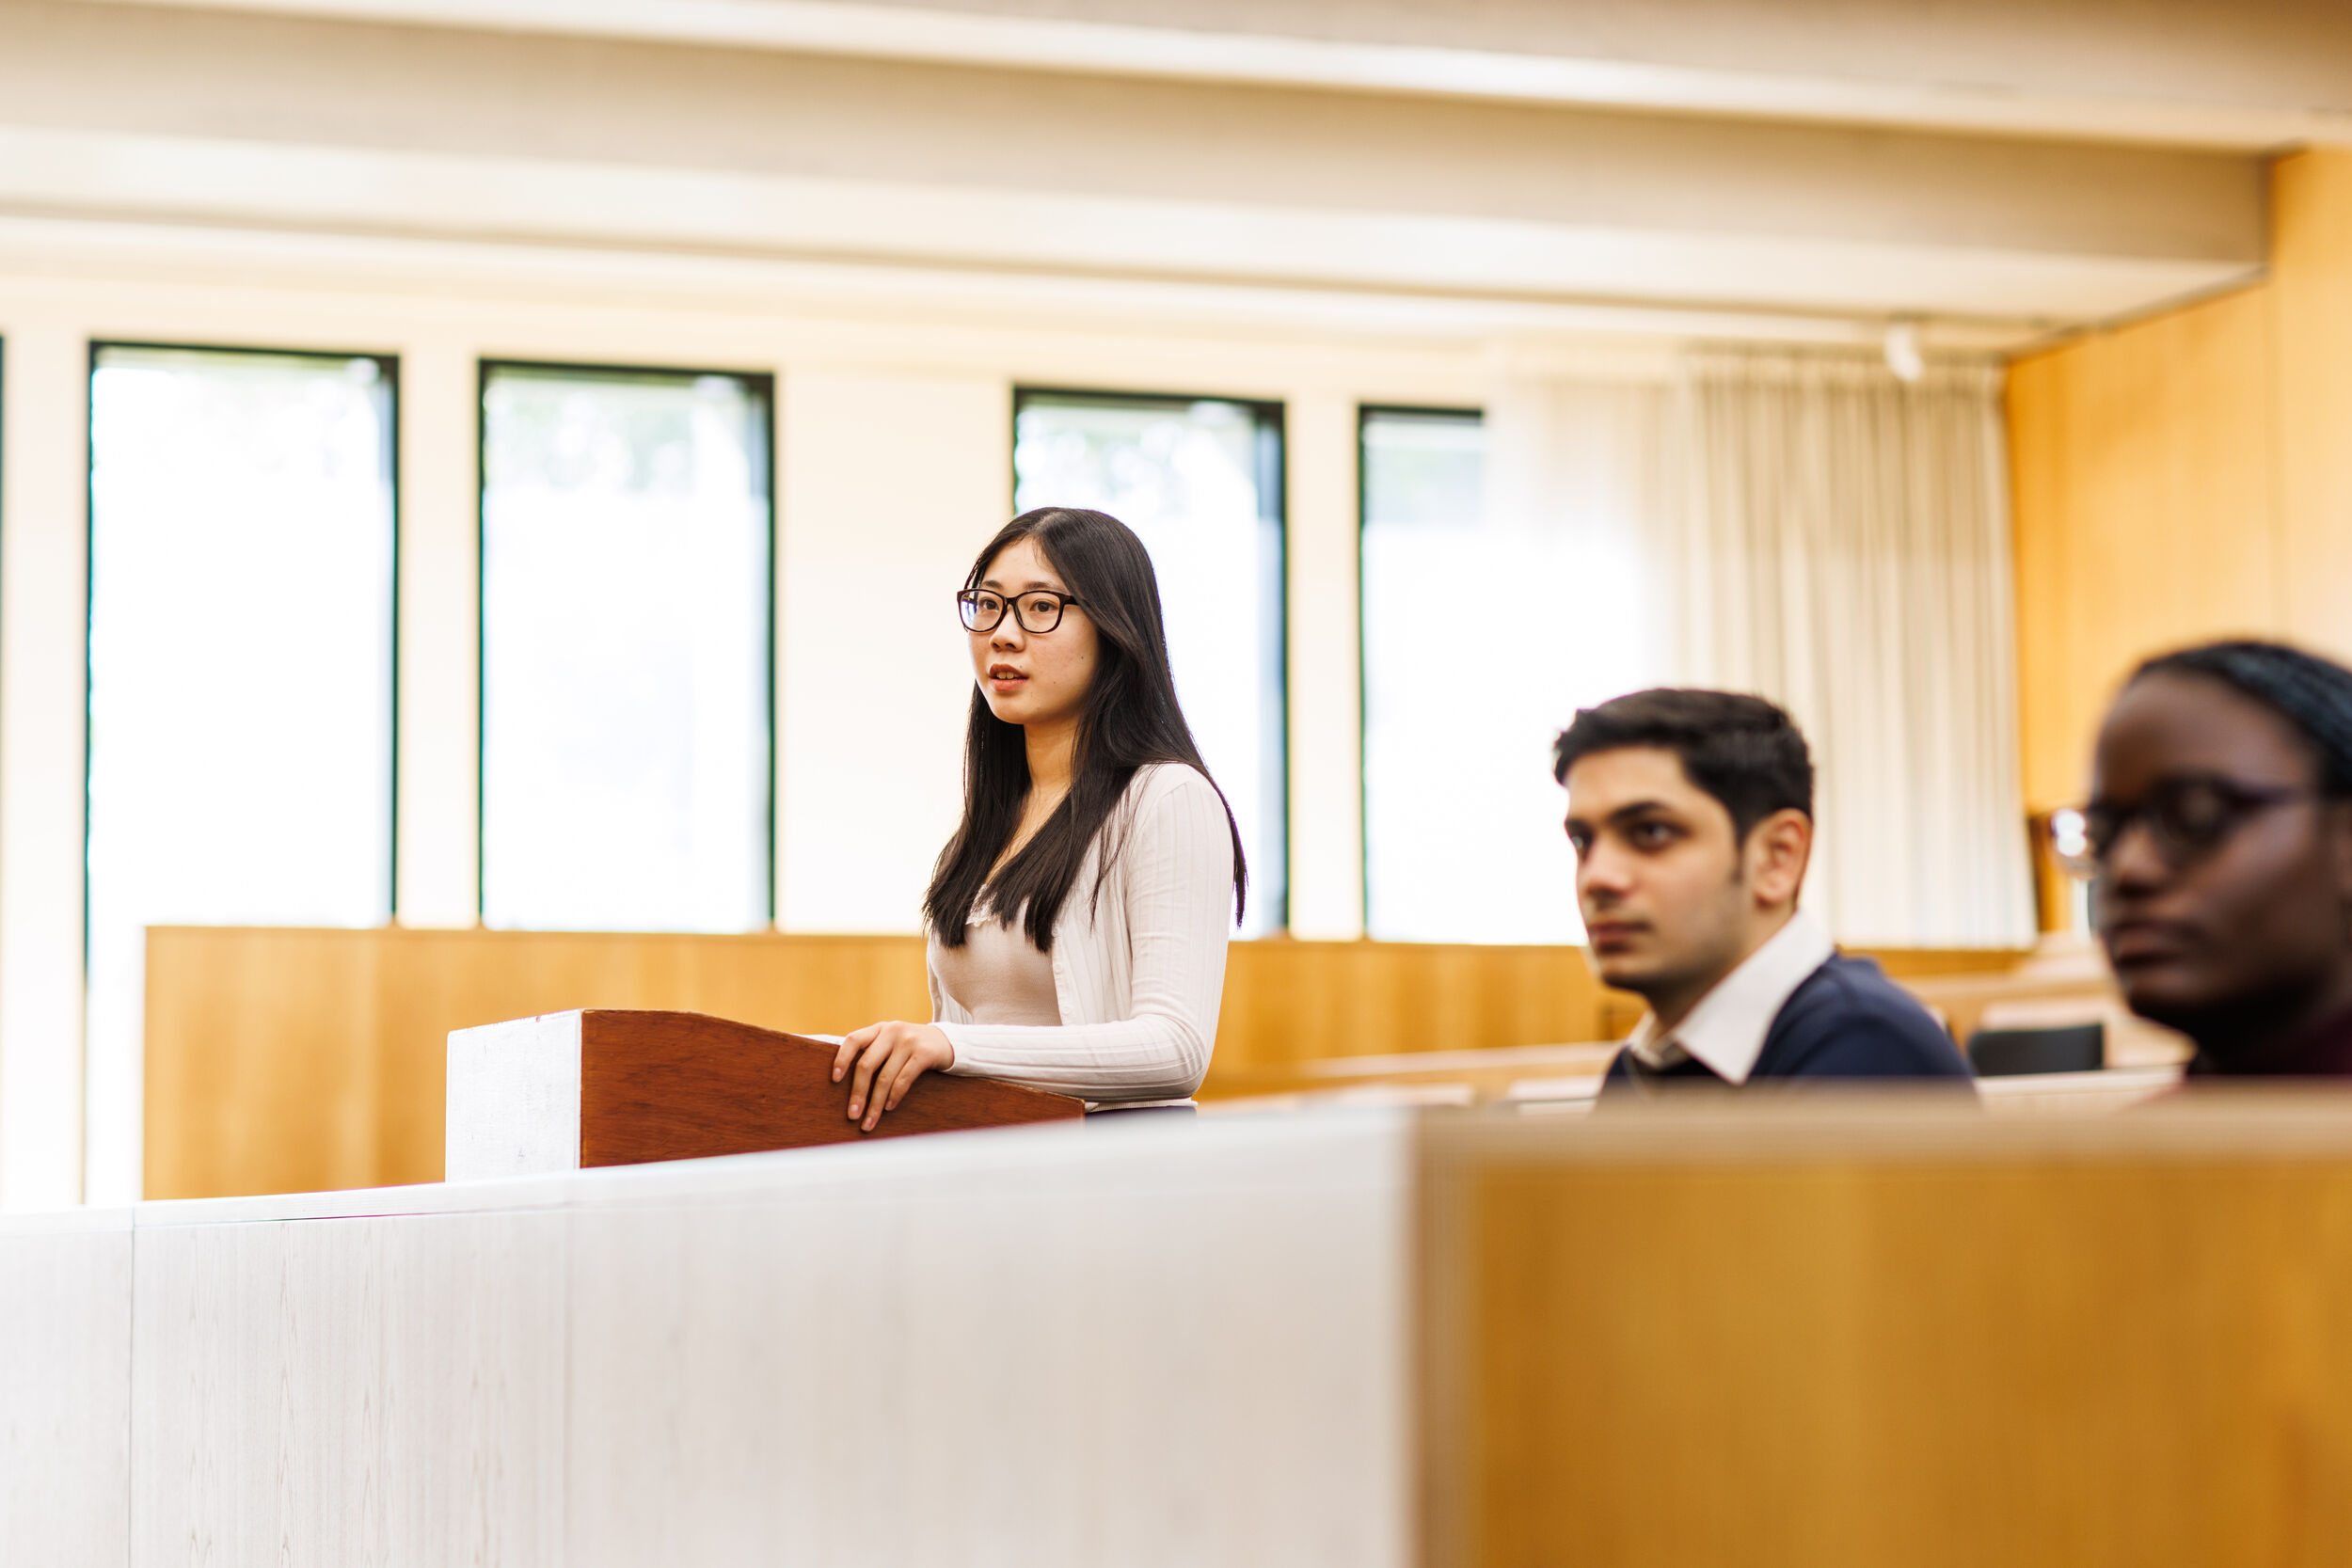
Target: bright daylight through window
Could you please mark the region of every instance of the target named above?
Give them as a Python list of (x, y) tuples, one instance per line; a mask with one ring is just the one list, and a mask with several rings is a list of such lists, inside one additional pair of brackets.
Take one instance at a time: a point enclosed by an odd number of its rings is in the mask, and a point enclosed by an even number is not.
[(375, 359), (101, 346), (92, 370), (88, 790), (88, 1198), (98, 1202), (136, 1197), (140, 1167), (144, 927), (163, 924), (372, 926), (389, 914), (391, 866), (393, 515), (391, 365)]
[(1169, 653), (1180, 700), (1205, 761), (1232, 806), (1248, 861), (1250, 882), (1244, 935), (1262, 935), (1286, 925), (1286, 823), (1283, 611), (1282, 437), (1279, 408), (1240, 403), (1024, 392), (1016, 404), (1016, 511), (1049, 505), (1101, 509), (1134, 528), (1152, 555), (1167, 618)]
[(729, 931), (763, 927), (771, 917), (771, 383), (760, 377), (496, 365), (485, 368), (483, 469), (483, 911), (486, 924), (509, 927)]
[(1567, 716), (1557, 700), (1555, 667), (1573, 652), (1558, 632), (1557, 585), (1572, 579), (1564, 540), (1491, 522), (1486, 506), (1487, 432), (1477, 413), (1365, 410), (1361, 422), (1363, 533), (1361, 541), (1367, 921), (1371, 936), (1394, 941), (1551, 942), (1581, 941), (1572, 891), (1573, 862), (1561, 829), (1562, 797), (1549, 774), (1549, 743)]

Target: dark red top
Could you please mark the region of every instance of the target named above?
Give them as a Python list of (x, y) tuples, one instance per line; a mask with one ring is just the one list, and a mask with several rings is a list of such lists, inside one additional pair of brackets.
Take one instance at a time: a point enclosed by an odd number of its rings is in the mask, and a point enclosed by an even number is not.
[(2219, 1063), (2201, 1051), (2186, 1069), (2194, 1076), (2352, 1077), (2352, 1009), (2344, 1009), (2308, 1031), (2288, 1051), (2256, 1064)]

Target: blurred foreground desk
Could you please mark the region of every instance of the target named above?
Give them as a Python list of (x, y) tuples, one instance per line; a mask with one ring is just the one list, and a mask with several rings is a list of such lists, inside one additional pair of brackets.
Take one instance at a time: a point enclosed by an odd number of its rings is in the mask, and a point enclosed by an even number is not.
[(1044, 1127), (444, 1187), (151, 1205), (133, 1212), (0, 1219), (0, 1536), (10, 1562), (655, 1564), (2094, 1564), (2344, 1563), (2352, 1546), (2352, 1104), (2312, 1101), (2163, 1105), (2100, 1121), (2009, 1120), (1876, 1106), (1553, 1118), (1380, 1112)]

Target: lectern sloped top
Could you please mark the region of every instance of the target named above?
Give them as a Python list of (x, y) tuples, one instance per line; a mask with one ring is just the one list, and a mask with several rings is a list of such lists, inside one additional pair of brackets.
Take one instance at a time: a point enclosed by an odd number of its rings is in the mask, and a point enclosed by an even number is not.
[(454, 1031), (449, 1036), (445, 1176), (457, 1180), (684, 1159), (1078, 1117), (1084, 1107), (1077, 1100), (983, 1079), (928, 1073), (869, 1134), (845, 1116), (850, 1085), (831, 1081), (834, 1044), (700, 1014), (644, 1010), (580, 1009)]

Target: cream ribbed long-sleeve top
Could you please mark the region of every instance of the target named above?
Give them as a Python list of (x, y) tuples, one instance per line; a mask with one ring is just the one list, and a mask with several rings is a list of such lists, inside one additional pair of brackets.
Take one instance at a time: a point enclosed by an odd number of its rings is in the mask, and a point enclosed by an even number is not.
[[(934, 1019), (956, 1050), (951, 1072), (999, 1079), (1101, 1103), (1188, 1098), (1204, 1077), (1213, 1049), (1233, 915), (1232, 838), (1222, 799), (1202, 774), (1186, 765), (1160, 764), (1140, 768), (1095, 839), (1056, 920), (1050, 952), (1060, 1026), (977, 1024), (941, 983), (935, 937), (929, 971)], [(1106, 842), (1118, 846), (1096, 897), (1097, 870)]]

